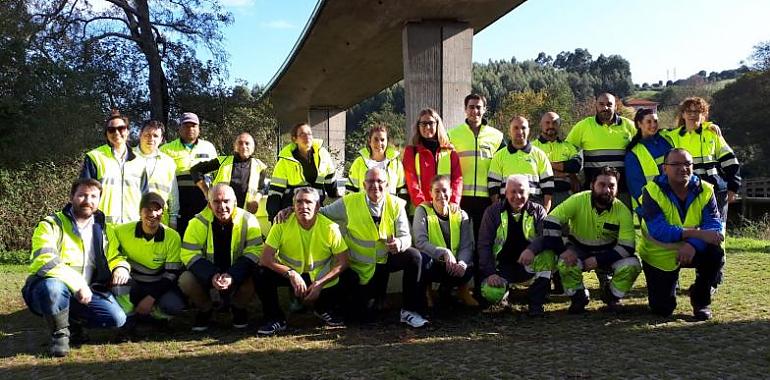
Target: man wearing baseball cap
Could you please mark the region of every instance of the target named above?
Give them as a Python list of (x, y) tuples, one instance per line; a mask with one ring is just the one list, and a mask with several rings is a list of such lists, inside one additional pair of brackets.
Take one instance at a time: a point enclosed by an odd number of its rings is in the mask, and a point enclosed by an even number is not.
[(178, 130), (179, 138), (161, 146), (160, 150), (174, 159), (176, 166), (176, 175), (179, 194), (179, 213), (177, 221), (177, 231), (183, 234), (190, 219), (205, 208), (207, 204), (205, 197), (194, 183), (190, 173), (190, 168), (199, 163), (217, 158), (217, 153), (214, 145), (209, 142), (199, 138), (200, 132), (200, 123), (197, 115), (190, 112), (182, 113)]
[(108, 231), (110, 244), (107, 257), (109, 267), (112, 272), (112, 290), (121, 306), (129, 317), (128, 326), (134, 327), (136, 316), (151, 316), (157, 319), (167, 319), (182, 312), (185, 305), (182, 294), (176, 284), (178, 276), (182, 269), (180, 254), (181, 239), (177, 232), (161, 223), (166, 202), (158, 193), (150, 192), (143, 195), (140, 202), (140, 221), (122, 224)]

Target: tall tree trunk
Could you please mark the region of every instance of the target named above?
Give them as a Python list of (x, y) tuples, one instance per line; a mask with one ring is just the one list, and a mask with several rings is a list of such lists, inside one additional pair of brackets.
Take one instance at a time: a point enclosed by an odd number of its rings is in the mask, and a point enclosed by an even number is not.
[(168, 119), (170, 110), (168, 83), (162, 65), (162, 61), (155, 38), (155, 34), (150, 21), (149, 8), (146, 0), (136, 0), (136, 8), (140, 16), (138, 17), (140, 42), (139, 45), (148, 62), (149, 76), (148, 80), (150, 99), (150, 108), (151, 118), (162, 122), (167, 126), (166, 131), (166, 136), (167, 141), (169, 137)]

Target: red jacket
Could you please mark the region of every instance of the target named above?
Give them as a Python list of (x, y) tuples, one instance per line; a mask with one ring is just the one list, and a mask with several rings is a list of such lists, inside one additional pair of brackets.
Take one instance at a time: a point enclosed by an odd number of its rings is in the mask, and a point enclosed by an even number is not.
[[(437, 156), (432, 154), (430, 150), (420, 144), (418, 145), (410, 145), (405, 148), (404, 155), (402, 161), (403, 163), (407, 189), (412, 203), (415, 207), (424, 202), (428, 202), (432, 201), (431, 190), (430, 184), (437, 171)], [(462, 189), (463, 183), (459, 157), (456, 151), (451, 148), (439, 148), (451, 150), (450, 157), (451, 176), (450, 174), (452, 194), (450, 202), (459, 205), (462, 193)], [(419, 152), (420, 162), (420, 177), (418, 180), (415, 164), (415, 158)]]

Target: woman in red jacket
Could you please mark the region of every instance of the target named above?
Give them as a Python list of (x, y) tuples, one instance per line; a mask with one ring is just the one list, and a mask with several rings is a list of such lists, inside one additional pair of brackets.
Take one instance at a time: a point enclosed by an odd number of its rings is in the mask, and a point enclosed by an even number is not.
[(414, 127), (414, 134), (412, 138), (412, 145), (406, 146), (403, 158), (404, 170), (407, 188), (413, 208), (424, 202), (430, 202), (432, 199), (430, 190), (432, 178), (437, 175), (450, 175), (452, 194), (449, 202), (459, 206), (462, 190), (462, 177), (459, 156), (450, 143), (447, 133), (440, 116), (436, 111), (429, 107), (420, 111), (418, 119)]

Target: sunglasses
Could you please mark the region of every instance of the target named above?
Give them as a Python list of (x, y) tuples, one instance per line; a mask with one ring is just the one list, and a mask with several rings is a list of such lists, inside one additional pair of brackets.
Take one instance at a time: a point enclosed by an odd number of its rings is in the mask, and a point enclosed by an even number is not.
[(125, 126), (111, 127), (107, 127), (106, 129), (108, 133), (115, 133), (119, 131), (121, 132), (121, 133), (126, 131), (127, 130), (127, 126), (123, 125)]

